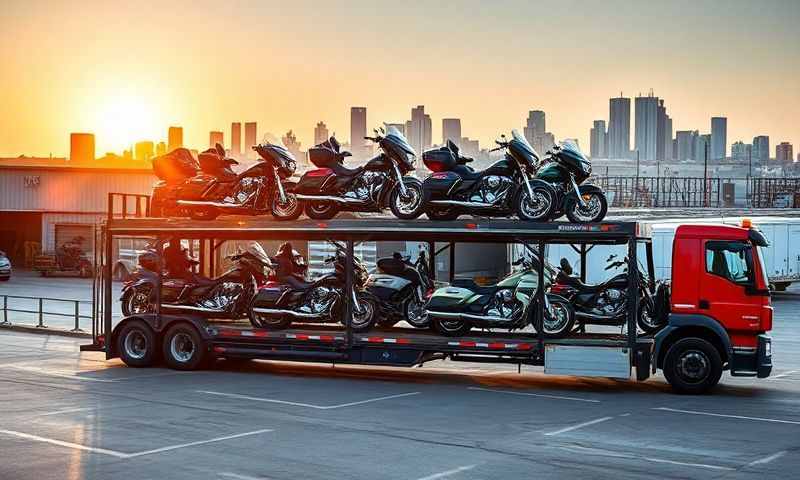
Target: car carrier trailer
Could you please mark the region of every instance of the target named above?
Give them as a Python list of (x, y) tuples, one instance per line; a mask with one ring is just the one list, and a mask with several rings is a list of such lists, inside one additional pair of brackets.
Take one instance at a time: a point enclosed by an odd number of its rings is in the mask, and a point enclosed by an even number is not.
[[(636, 328), (639, 288), (653, 289), (653, 257), (649, 233), (638, 222), (610, 221), (596, 224), (544, 223), (479, 219), (439, 222), (423, 220), (403, 221), (379, 218), (335, 219), (323, 222), (308, 220), (278, 222), (258, 217), (232, 217), (209, 221), (121, 216), (114, 214), (113, 193), (109, 200), (109, 214), (102, 230), (102, 266), (97, 287), (98, 310), (93, 327), (93, 342), (81, 349), (104, 351), (108, 359), (121, 356), (131, 366), (150, 366), (161, 354), (169, 367), (188, 370), (204, 367), (216, 358), (245, 358), (372, 365), (413, 366), (433, 360), (504, 363), (544, 366), (545, 374), (631, 378), (632, 371), (640, 382), (662, 368), (676, 369), (675, 362), (688, 361), (697, 368), (706, 368), (703, 380), (694, 384), (667, 376), (676, 390), (698, 394), (716, 385), (724, 367), (739, 375), (768, 376), (771, 369), (770, 339), (760, 330), (745, 342), (745, 346), (736, 345), (737, 332), (728, 332), (723, 324), (702, 316), (661, 312), (669, 317), (666, 327), (654, 336), (640, 335)], [(643, 245), (650, 284), (640, 287), (634, 268), (628, 271), (627, 322), (624, 334), (573, 333), (564, 338), (549, 339), (527, 331), (504, 333), (472, 331), (465, 337), (444, 337), (433, 332), (397, 327), (377, 328), (363, 334), (351, 329), (352, 306), (350, 295), (345, 295), (343, 327), (311, 325), (287, 330), (269, 330), (252, 327), (248, 321), (220, 321), (193, 315), (162, 314), (157, 287), (155, 313), (131, 315), (112, 326), (112, 248), (115, 238), (134, 236), (169, 237), (199, 240), (201, 260), (214, 257), (206, 254), (227, 240), (334, 240), (346, 245), (346, 291), (353, 289), (353, 252), (355, 243), (367, 241), (408, 241), (427, 242), (433, 263), (436, 256), (449, 250), (452, 277), (455, 244), (468, 242), (522, 244), (541, 253), (550, 244), (571, 244), (584, 255), (591, 245), (626, 245), (630, 265), (637, 265), (637, 246)], [(545, 290), (539, 288), (537, 308), (531, 309), (536, 330), (541, 331)], [(137, 358), (120, 354), (132, 334), (138, 341)], [(692, 347), (685, 356), (674, 356), (675, 345), (687, 340)], [(539, 286), (544, 284), (544, 262), (538, 262)], [(691, 357), (695, 350), (708, 359)]]

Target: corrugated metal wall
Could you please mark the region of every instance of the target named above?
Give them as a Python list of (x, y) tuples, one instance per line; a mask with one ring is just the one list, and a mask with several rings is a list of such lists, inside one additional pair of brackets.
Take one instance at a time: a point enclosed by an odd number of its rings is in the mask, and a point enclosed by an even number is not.
[[(77, 224), (88, 225), (97, 225), (104, 218), (104, 214), (84, 214), (46, 213), (42, 215), (42, 249), (46, 252), (53, 252), (55, 249), (56, 229), (56, 225), (73, 225)], [(85, 247), (88, 252), (93, 250), (93, 238), (89, 238)]]
[(125, 172), (101, 170), (96, 172), (83, 170), (75, 171), (68, 169), (59, 170), (27, 168), (23, 169), (5, 168), (0, 167), (0, 210), (33, 210), (59, 212), (104, 212), (107, 208), (107, 193), (112, 192), (150, 194), (153, 185), (158, 179), (150, 173), (138, 171)]

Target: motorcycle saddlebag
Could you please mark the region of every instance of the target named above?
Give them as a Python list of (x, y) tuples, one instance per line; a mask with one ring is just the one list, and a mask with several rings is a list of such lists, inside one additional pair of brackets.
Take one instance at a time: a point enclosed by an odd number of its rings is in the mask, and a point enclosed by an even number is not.
[(270, 286), (266, 287), (262, 287), (257, 293), (253, 300), (253, 307), (270, 308), (275, 308), (280, 298), (284, 291), (284, 287), (280, 286)]
[(200, 169), (198, 163), (194, 158), (189, 150), (185, 148), (179, 148), (171, 152), (153, 159), (153, 169), (156, 176), (160, 179), (170, 183), (174, 183), (182, 181), (197, 174)]
[(301, 178), (295, 188), (295, 192), (299, 194), (312, 195), (320, 195), (322, 188), (326, 183), (330, 184), (329, 180), (335, 176), (333, 172), (330, 168), (322, 168), (318, 169), (307, 171)]
[(457, 165), (457, 160), (449, 148), (444, 146), (439, 148), (430, 150), (423, 152), (423, 162), (430, 171), (437, 172), (444, 172), (452, 169)]
[(469, 309), (468, 301), (477, 294), (468, 289), (450, 286), (436, 289), (431, 297), (427, 306), (428, 311), (439, 311), (455, 313), (466, 313)]
[(461, 177), (456, 173), (452, 172), (437, 172), (426, 178), (423, 184), (423, 188), (426, 193), (430, 194), (430, 198), (434, 200), (445, 199), (453, 187), (461, 181)]

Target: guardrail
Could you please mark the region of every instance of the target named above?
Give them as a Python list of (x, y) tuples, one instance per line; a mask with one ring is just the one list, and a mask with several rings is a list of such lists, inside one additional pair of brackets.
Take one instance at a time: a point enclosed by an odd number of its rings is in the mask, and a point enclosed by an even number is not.
[[(2, 294), (2, 322), (0, 322), (0, 326), (9, 326), (13, 324), (9, 319), (9, 312), (35, 314), (37, 319), (36, 327), (41, 328), (49, 328), (44, 322), (44, 316), (54, 316), (74, 318), (74, 327), (69, 331), (74, 332), (85, 332), (80, 327), (80, 319), (92, 320), (93, 316), (81, 314), (80, 305), (85, 304), (92, 305), (91, 301), (83, 300), (63, 299), (43, 297), (34, 297)], [(46, 302), (57, 302), (69, 304), (73, 307), (69, 313), (63, 311), (57, 312), (44, 310)], [(32, 300), (38, 308), (34, 309), (30, 308), (11, 308), (9, 305), (9, 299), (24, 300)]]

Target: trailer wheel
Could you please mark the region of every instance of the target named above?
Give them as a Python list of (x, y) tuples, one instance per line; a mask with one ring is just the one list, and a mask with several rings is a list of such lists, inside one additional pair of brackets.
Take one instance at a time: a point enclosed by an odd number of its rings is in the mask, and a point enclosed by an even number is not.
[(120, 358), (127, 366), (139, 368), (152, 366), (157, 361), (158, 355), (158, 348), (155, 334), (145, 323), (137, 320), (132, 320), (125, 324), (117, 335), (117, 343), (116, 348)]
[(706, 393), (718, 383), (721, 377), (723, 366), (719, 351), (709, 341), (696, 337), (689, 337), (678, 340), (670, 347), (666, 355), (663, 365), (663, 372), (665, 377), (675, 391), (681, 394), (701, 394)]
[(196, 329), (192, 326), (185, 324), (177, 324), (168, 330), (163, 339), (162, 347), (162, 351), (165, 362), (169, 368), (180, 370), (194, 370), (202, 368), (206, 366), (210, 358), (206, 343), (200, 336)]

